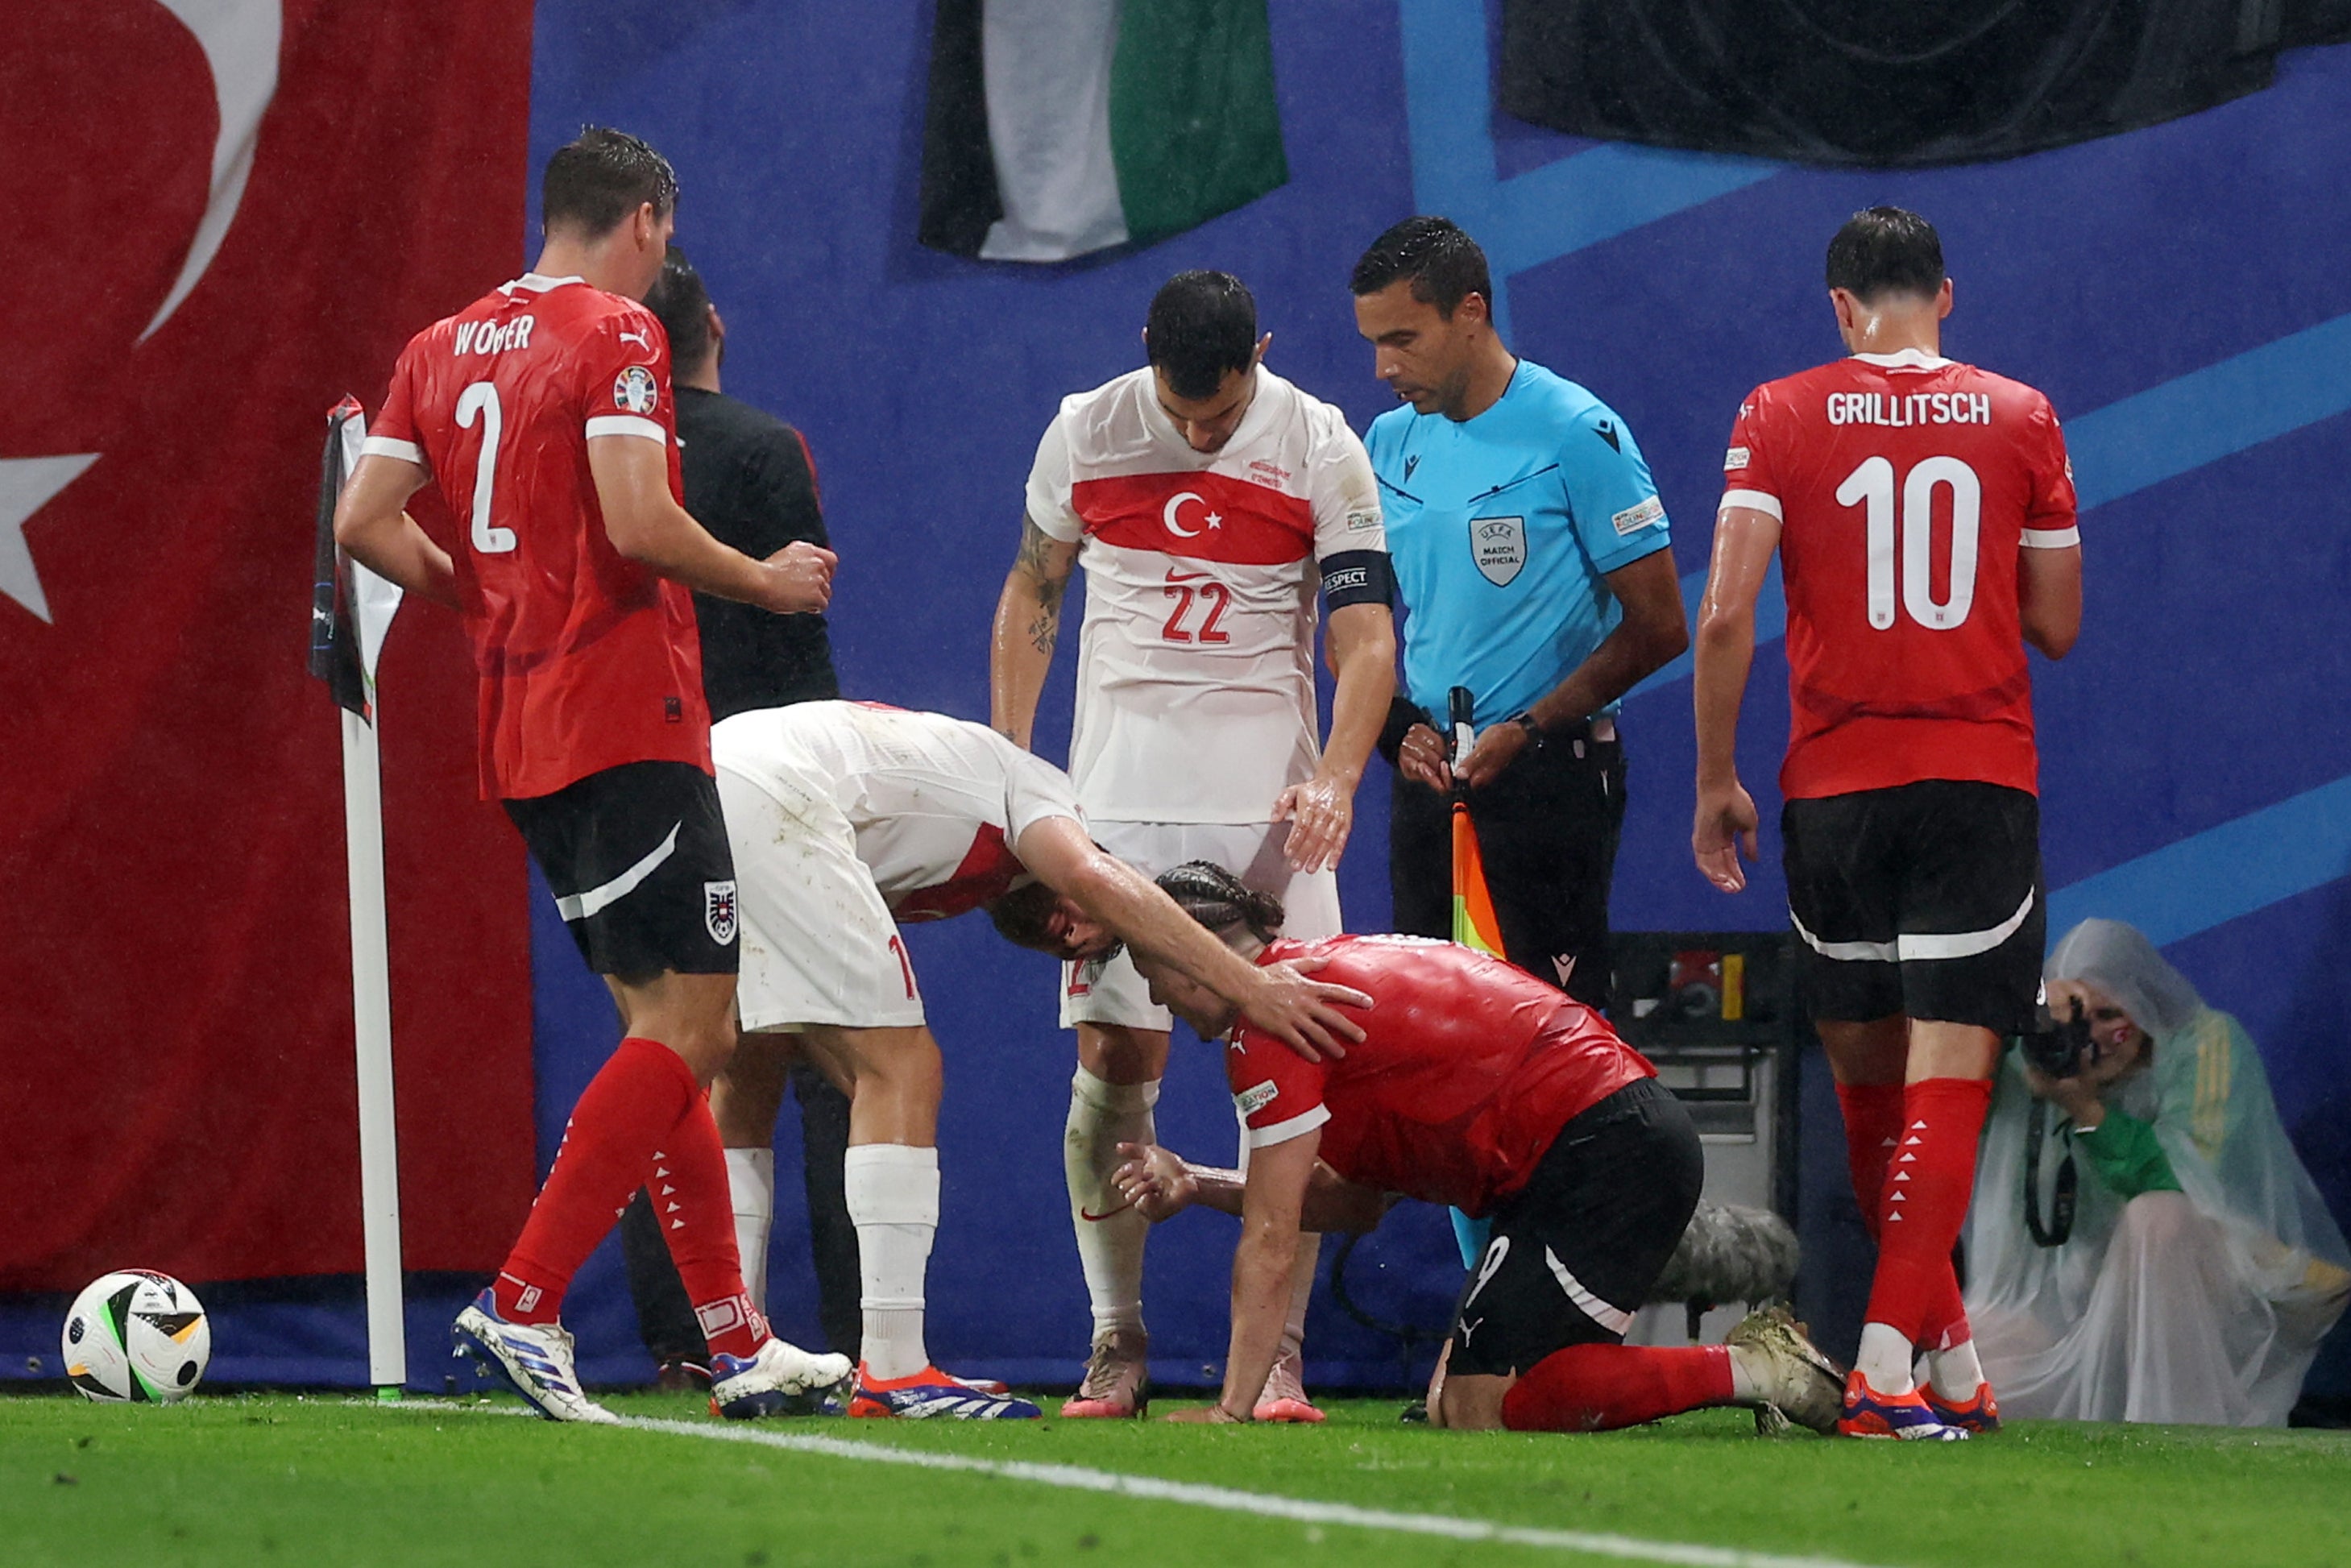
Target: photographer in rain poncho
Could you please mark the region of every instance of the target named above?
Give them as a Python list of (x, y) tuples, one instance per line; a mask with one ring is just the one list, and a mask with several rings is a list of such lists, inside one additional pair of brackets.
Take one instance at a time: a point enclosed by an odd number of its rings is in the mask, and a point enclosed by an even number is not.
[(2235, 1018), (2210, 1009), (2136, 927), (2093, 918), (2066, 934), (2046, 965), (2050, 1012), (2063, 1019), (2078, 998), (2090, 1039), (2074, 1075), (2052, 1078), (2011, 1051), (2001, 1065), (1980, 1153), (1967, 1237), (1967, 1308), (1986, 1374), (2007, 1416), (2249, 1426), (2283, 1424), (2319, 1343), (2351, 1298), (2351, 1252), (2283, 1130), (2258, 1053)]

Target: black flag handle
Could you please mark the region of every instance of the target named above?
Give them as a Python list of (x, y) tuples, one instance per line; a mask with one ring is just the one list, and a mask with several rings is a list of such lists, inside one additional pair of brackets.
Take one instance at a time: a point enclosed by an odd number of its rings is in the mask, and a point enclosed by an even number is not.
[(1456, 774), (1454, 788), (1455, 798), (1459, 799), (1463, 791), (1457, 773), (1469, 754), (1474, 737), (1472, 720), (1474, 699), (1472, 692), (1467, 686), (1456, 685), (1448, 693), (1448, 726), (1449, 762)]

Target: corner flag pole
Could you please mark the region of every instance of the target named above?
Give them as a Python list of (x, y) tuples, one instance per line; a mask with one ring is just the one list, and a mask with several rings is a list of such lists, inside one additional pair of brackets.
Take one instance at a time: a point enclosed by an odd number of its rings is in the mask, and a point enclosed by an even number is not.
[[(1500, 932), (1483, 871), (1482, 855), (1458, 770), (1468, 757), (1474, 742), (1473, 694), (1468, 687), (1455, 686), (1448, 693), (1449, 766), (1456, 770), (1451, 795), (1452, 940), (1489, 956), (1504, 956)], [(1476, 1269), (1490, 1235), (1490, 1221), (1472, 1218), (1458, 1208), (1448, 1210), (1466, 1269)]]
[(309, 667), (330, 685), (340, 706), (346, 831), (370, 1378), (381, 1399), (397, 1399), (407, 1377), (382, 827), (375, 672), (384, 636), (401, 603), (402, 590), (341, 553), (331, 536), (334, 504), (359, 455), (366, 424), (359, 403), (348, 396), (331, 411), (319, 492), (317, 566)]

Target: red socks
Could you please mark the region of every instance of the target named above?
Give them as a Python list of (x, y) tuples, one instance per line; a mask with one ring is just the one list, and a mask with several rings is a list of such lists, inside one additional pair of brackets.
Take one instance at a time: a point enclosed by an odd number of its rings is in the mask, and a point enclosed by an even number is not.
[(1648, 1347), (1601, 1343), (1567, 1346), (1539, 1362), (1507, 1392), (1502, 1406), (1503, 1426), (1510, 1430), (1589, 1432), (1638, 1425), (1699, 1407), (1731, 1401), (1734, 1390), (1728, 1347)]
[(751, 1356), (768, 1335), (768, 1327), (742, 1283), (730, 1188), (722, 1142), (705, 1097), (697, 1093), (655, 1154), (653, 1174), (645, 1184), (664, 1237), (712, 1354)]
[[(1847, 1134), (1848, 1167), (1856, 1200), (1865, 1228), (1874, 1243), (1879, 1239), (1888, 1166), (1907, 1134), (1904, 1086), (1896, 1084), (1840, 1084), (1836, 1086)], [(1928, 1305), (1917, 1343), (1921, 1350), (1943, 1350), (1969, 1339), (1970, 1333), (1957, 1281), (1947, 1267), (1944, 1282)]]
[[(1873, 1228), (1879, 1240), (1879, 1255), (1865, 1321), (1889, 1326), (1925, 1350), (1938, 1348), (1968, 1337), (1949, 1260), (1971, 1197), (1978, 1143), (1989, 1103), (1991, 1084), (1984, 1080), (1941, 1078), (1914, 1082), (1904, 1090), (1899, 1139), (1888, 1155)], [(1855, 1141), (1849, 1123), (1849, 1147)]]
[(583, 1092), (572, 1114), (553, 1166), (521, 1234), (493, 1287), (498, 1312), (509, 1321), (535, 1324), (555, 1322), (569, 1280), (613, 1225), (653, 1165), (651, 1157), (691, 1106), (703, 1106), (695, 1076), (675, 1052), (654, 1040), (625, 1038)]

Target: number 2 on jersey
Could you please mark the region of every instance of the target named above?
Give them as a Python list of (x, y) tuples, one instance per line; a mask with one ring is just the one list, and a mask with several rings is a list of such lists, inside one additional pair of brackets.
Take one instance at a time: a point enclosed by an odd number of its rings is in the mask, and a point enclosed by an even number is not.
[[(1190, 580), (1172, 573), (1164, 592), (1176, 602), (1163, 629), (1163, 639), (1173, 643), (1211, 644), (1230, 643), (1230, 634), (1217, 628), (1230, 602), (1230, 590), (1224, 584), (1212, 579), (1198, 581), (1196, 590)], [(1186, 621), (1196, 599), (1209, 607), (1196, 633), (1186, 627)]]
[[(1978, 563), (1981, 491), (1980, 478), (1969, 464), (1953, 456), (1927, 457), (1913, 466), (1901, 484), (1900, 577), (1902, 607), (1917, 623), (1931, 630), (1952, 630), (1965, 622), (1971, 609)], [(1865, 506), (1868, 621), (1873, 629), (1891, 629), (1896, 618), (1896, 469), (1886, 456), (1874, 455), (1864, 460), (1839, 486), (1834, 497), (1842, 507)], [(1935, 491), (1945, 485), (1950, 489), (1952, 533), (1947, 599), (1936, 601), (1931, 581)]]
[(503, 424), (502, 409), (495, 383), (485, 381), (468, 384), (462, 392), (455, 407), (455, 421), (461, 428), (472, 429), (478, 418), (485, 431), (475, 473), (471, 508), (471, 537), (474, 547), (482, 553), (507, 553), (516, 549), (518, 538), (512, 529), (491, 525), (496, 461)]

